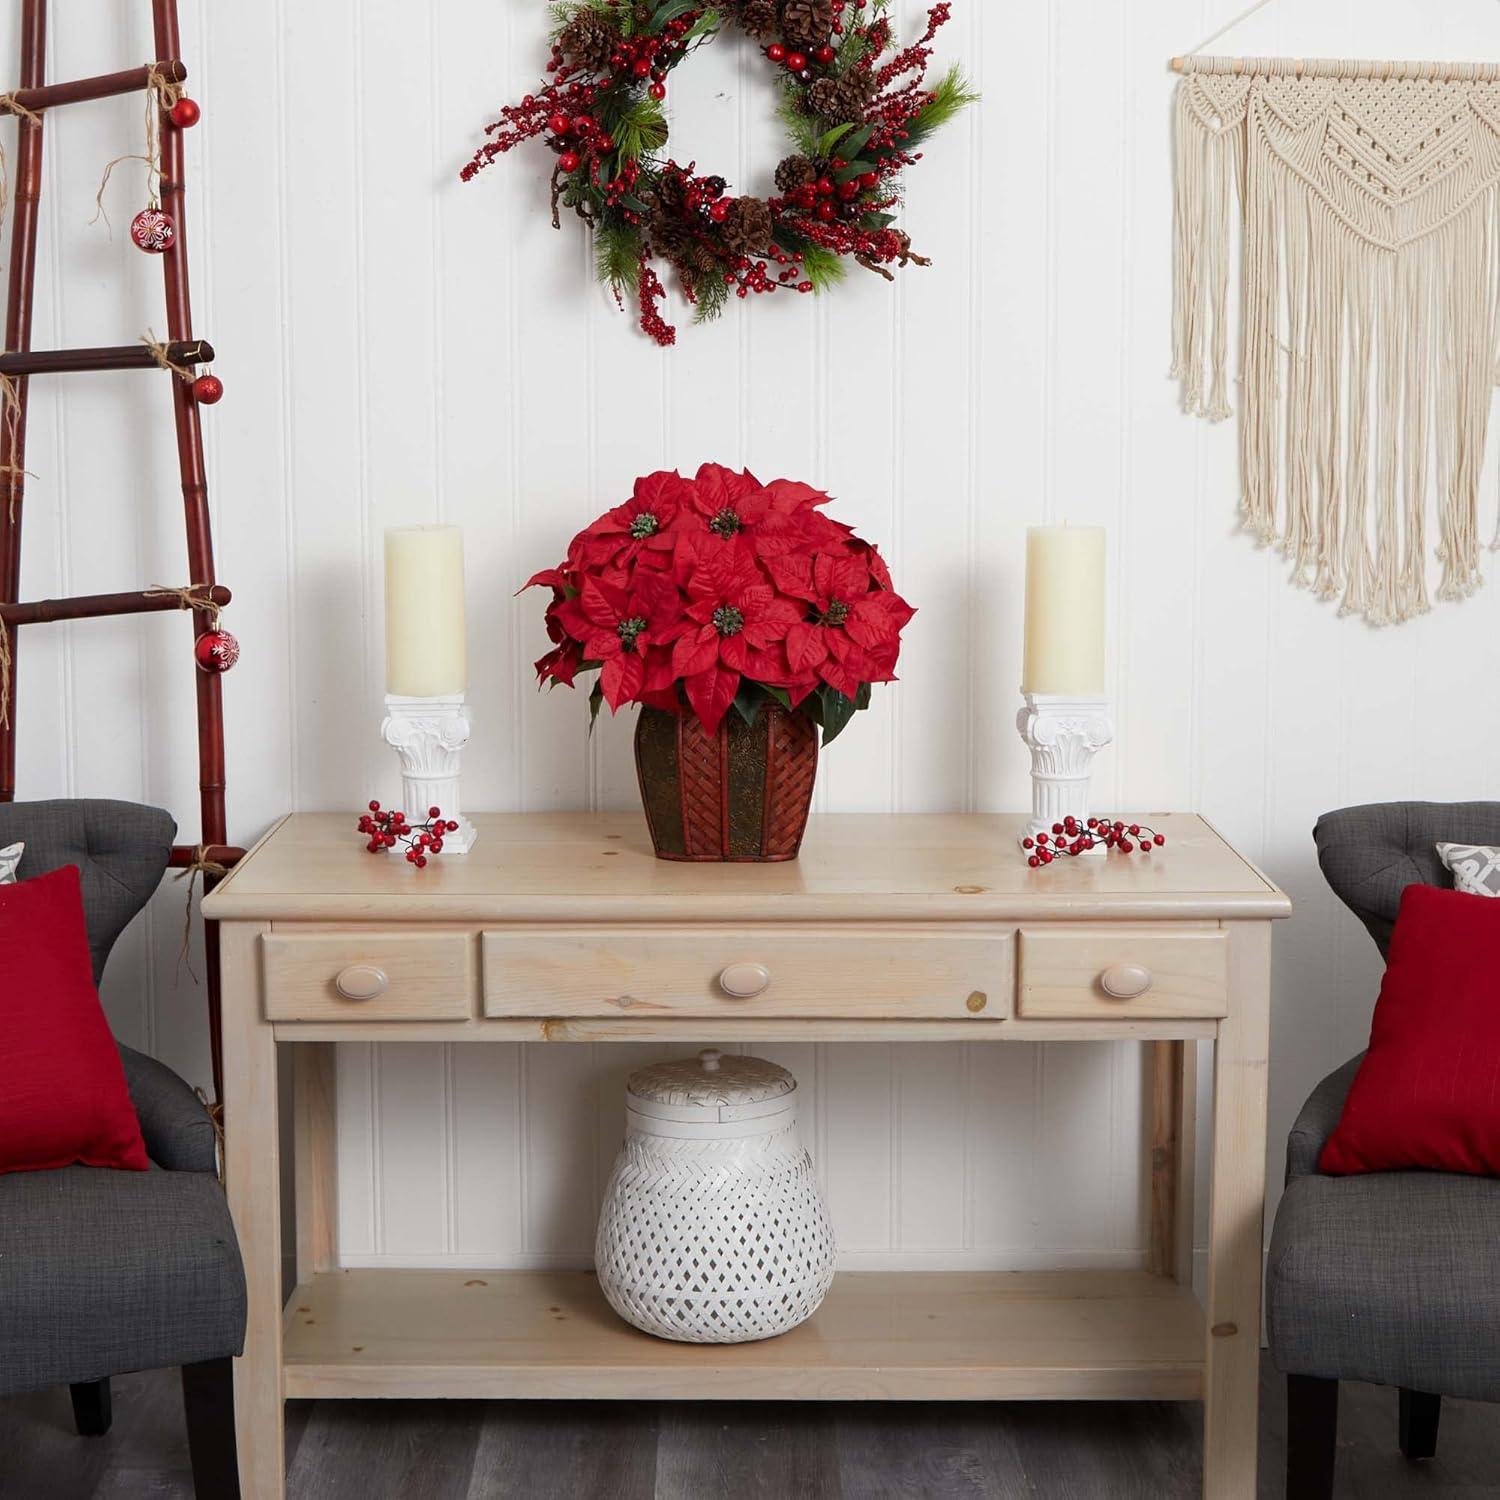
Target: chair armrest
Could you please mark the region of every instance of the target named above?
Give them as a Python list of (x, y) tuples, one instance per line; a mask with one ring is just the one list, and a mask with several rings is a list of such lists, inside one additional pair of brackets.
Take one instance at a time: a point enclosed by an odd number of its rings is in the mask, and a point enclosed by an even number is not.
[(1338, 1124), (1346, 1098), (1364, 1054), (1361, 1053), (1320, 1082), (1303, 1106), (1288, 1136), (1286, 1162), (1286, 1178), (1288, 1182), (1297, 1177), (1316, 1174), (1322, 1148)]
[(119, 1048), (131, 1100), (137, 1113), (148, 1155), (160, 1168), (176, 1171), (214, 1172), (216, 1168), (216, 1142), (214, 1128), (206, 1109), (190, 1087), (167, 1066), (122, 1044)]

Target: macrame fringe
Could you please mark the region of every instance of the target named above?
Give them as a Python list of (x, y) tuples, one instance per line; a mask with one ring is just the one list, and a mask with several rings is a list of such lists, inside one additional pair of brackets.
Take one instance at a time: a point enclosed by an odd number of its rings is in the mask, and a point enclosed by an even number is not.
[[(1370, 99), (1387, 84), (1371, 80), (1339, 87), (1364, 92), (1344, 111), (1330, 86), (1280, 76), (1273, 87), (1328, 90), (1327, 118), (1348, 129), (1333, 146), (1314, 95), (1268, 107), (1260, 79), (1212, 93), (1185, 79), (1176, 100), (1173, 368), (1187, 411), (1214, 421), (1229, 417), (1228, 311), (1234, 199), (1241, 213), (1239, 390), (1243, 520), (1259, 540), (1283, 550), (1298, 582), (1374, 624), (1399, 623), (1429, 610), (1427, 513), (1435, 511), (1440, 600), (1466, 599), (1480, 586), (1479, 485), (1500, 347), (1500, 169), (1500, 135), (1476, 123), (1473, 170), (1462, 169), (1463, 129), (1454, 127), (1455, 156), (1435, 158), (1430, 175), (1385, 189), (1377, 178), (1389, 158), (1359, 122), (1362, 103), (1378, 118), (1421, 106), (1407, 95)], [(1370, 170), (1371, 189), (1350, 189), (1351, 167)], [(1325, 150), (1340, 153), (1337, 170), (1323, 171)]]

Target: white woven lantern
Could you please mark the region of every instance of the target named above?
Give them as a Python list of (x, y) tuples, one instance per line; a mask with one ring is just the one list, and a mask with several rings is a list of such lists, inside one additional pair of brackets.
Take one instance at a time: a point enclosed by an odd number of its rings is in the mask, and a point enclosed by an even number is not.
[(795, 1131), (795, 1078), (777, 1064), (709, 1049), (694, 1059), (650, 1066), (633, 1073), (627, 1083), (627, 1137), (606, 1189), (595, 1249), (598, 1279), (612, 1307), (632, 1325), (663, 1338), (695, 1343), (738, 1343), (779, 1335), (806, 1320), (818, 1308), (834, 1276), (835, 1250), (831, 1227), (814, 1178), (812, 1164)]

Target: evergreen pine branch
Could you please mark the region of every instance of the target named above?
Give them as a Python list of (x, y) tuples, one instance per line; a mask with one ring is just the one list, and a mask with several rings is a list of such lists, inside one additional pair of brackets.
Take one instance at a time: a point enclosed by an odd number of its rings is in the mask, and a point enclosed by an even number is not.
[(803, 257), (802, 264), (804, 279), (811, 282), (816, 293), (823, 293), (844, 279), (848, 269), (844, 259), (834, 251), (808, 241), (801, 249)]
[(647, 96), (632, 101), (627, 110), (614, 121), (605, 123), (616, 143), (616, 150), (624, 157), (632, 160), (660, 149), (668, 139), (668, 126), (660, 103)]
[(800, 105), (803, 96), (800, 89), (791, 81), (784, 81), (779, 85), (776, 112), (798, 152), (804, 156), (816, 157), (824, 125), (816, 118), (802, 112)]
[(977, 102), (981, 96), (969, 85), (959, 66), (954, 65), (938, 82), (932, 91), (930, 101), (906, 127), (908, 137), (902, 144), (904, 149), (908, 149), (948, 123), (967, 107)]
[(729, 288), (721, 275), (709, 273), (694, 276), (691, 284), (695, 302), (693, 321), (700, 324), (715, 320), (723, 311), (729, 297)]
[(608, 282), (618, 293), (635, 292), (639, 277), (639, 265), (642, 241), (638, 228), (621, 222), (604, 221), (597, 225), (595, 232), (595, 263), (599, 280)]

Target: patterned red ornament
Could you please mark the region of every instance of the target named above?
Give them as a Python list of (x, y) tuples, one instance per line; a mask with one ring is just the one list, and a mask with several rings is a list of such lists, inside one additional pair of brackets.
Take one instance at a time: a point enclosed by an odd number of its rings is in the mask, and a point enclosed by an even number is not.
[(182, 97), (170, 108), (169, 117), (173, 125), (180, 129), (190, 128), (198, 122), (201, 116), (200, 106), (189, 97)]
[(195, 661), (199, 669), (208, 673), (221, 674), (230, 670), (239, 659), (240, 647), (236, 638), (230, 632), (220, 629), (212, 629), (203, 633), (196, 638), (194, 646)]
[(174, 244), (176, 236), (175, 224), (170, 215), (159, 208), (153, 207), (141, 210), (133, 219), (130, 228), (131, 237), (136, 246), (145, 252), (157, 254), (164, 252)]
[(216, 375), (205, 374), (196, 378), (192, 384), (192, 393), (197, 403), (210, 405), (215, 404), (222, 398), (224, 391), (223, 383)]

